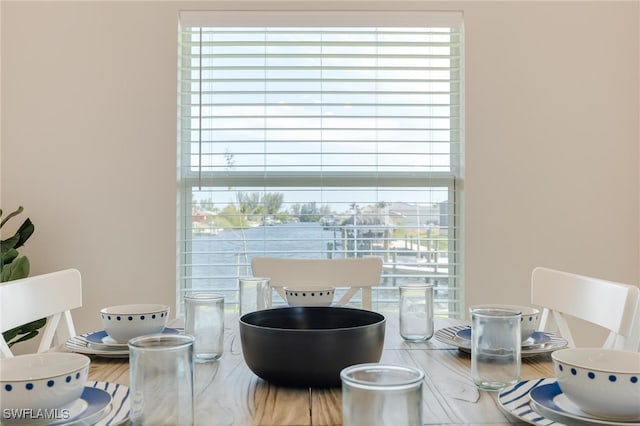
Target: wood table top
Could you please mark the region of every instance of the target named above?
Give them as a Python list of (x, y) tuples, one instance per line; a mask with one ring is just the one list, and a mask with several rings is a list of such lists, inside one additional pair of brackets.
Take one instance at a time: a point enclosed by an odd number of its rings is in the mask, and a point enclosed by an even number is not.
[[(243, 358), (240, 341), (237, 314), (227, 314), (225, 318), (225, 354), (217, 361), (195, 365), (196, 425), (338, 425), (342, 424), (341, 388), (296, 389), (273, 385), (257, 377), (248, 367)], [(387, 319), (384, 349), (380, 362), (420, 367), (425, 373), (423, 392), (423, 414), (424, 424), (434, 425), (451, 425), (510, 424), (518, 420), (503, 412), (497, 400), (497, 393), (477, 390), (470, 377), (470, 355), (434, 338), (426, 342), (416, 343), (405, 342), (398, 333), (397, 312), (382, 312)], [(93, 356), (88, 379), (129, 385), (129, 368), (128, 359), (106, 358)], [(522, 359), (521, 380), (554, 377), (550, 354), (542, 354)], [(443, 318), (435, 318), (435, 330), (461, 323), (459, 321)]]

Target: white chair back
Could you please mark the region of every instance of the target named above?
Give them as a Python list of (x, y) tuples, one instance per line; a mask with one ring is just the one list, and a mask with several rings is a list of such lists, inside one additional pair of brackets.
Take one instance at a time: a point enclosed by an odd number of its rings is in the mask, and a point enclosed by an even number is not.
[(294, 258), (254, 257), (251, 263), (253, 276), (270, 278), (270, 285), (286, 300), (282, 287), (297, 285), (330, 285), (336, 287), (349, 287), (348, 291), (341, 297), (337, 304), (344, 307), (360, 289), (362, 293), (362, 308), (371, 310), (372, 304), (371, 287), (380, 285), (383, 263), (381, 257), (368, 257), (348, 259), (306, 259)]
[[(68, 269), (61, 271), (0, 283), (0, 331), (3, 333), (14, 328), (42, 318), (47, 318), (47, 324), (41, 331), (41, 340), (37, 352), (43, 352), (51, 348), (52, 344), (60, 344), (76, 334), (70, 311), (82, 306), (82, 294), (81, 275), (77, 269)], [(0, 335), (0, 357), (5, 358), (12, 357), (13, 354), (4, 338)]]
[(566, 315), (587, 321), (609, 330), (609, 334), (602, 347), (605, 348), (637, 351), (640, 347), (640, 289), (634, 286), (576, 274), (541, 267), (537, 267), (532, 271), (531, 292), (531, 303), (543, 307), (539, 328), (544, 331), (550, 331), (553, 324), (549, 317), (553, 319), (561, 336), (567, 339), (569, 347), (575, 347), (575, 342), (568, 325)]

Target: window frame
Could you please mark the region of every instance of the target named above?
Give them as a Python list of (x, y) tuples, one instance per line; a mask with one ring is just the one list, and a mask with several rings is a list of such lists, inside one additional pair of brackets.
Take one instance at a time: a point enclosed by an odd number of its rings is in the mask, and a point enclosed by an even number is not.
[[(447, 212), (449, 228), (454, 234), (449, 240), (449, 267), (454, 269), (448, 276), (457, 282), (449, 289), (457, 293), (450, 303), (449, 316), (463, 318), (464, 291), (462, 271), (463, 248), (463, 188), (464, 152), (463, 61), (464, 53), (461, 46), (459, 73), (460, 86), (457, 91), (459, 98), (456, 102), (451, 102), (452, 108), (458, 108), (458, 113), (450, 115), (451, 128), (458, 132), (457, 143), (449, 145), (457, 151), (451, 153), (455, 158), (450, 172), (427, 172), (408, 175), (400, 172), (293, 172), (271, 173), (267, 176), (260, 171), (236, 171), (232, 173), (220, 171), (202, 173), (194, 171), (185, 172), (184, 164), (189, 164), (191, 153), (186, 151), (179, 153), (177, 185), (177, 265), (176, 270), (177, 306), (180, 313), (183, 293), (190, 290), (180, 284), (192, 274), (187, 252), (191, 253), (191, 241), (185, 233), (190, 231), (191, 204), (194, 188), (207, 187), (262, 187), (266, 188), (285, 187), (373, 187), (438, 187), (447, 188), (449, 204), (455, 207)], [(397, 25), (416, 25), (427, 17), (430, 25), (455, 25), (459, 28), (461, 43), (463, 43), (462, 15), (457, 12), (404, 12), (286, 11), (277, 12), (271, 11), (250, 12), (240, 11), (226, 11), (194, 12), (180, 12), (181, 26), (263, 26), (291, 25), (290, 19), (296, 19), (296, 25), (318, 27), (318, 21), (332, 22), (332, 26), (372, 24), (369, 20), (389, 19)], [(179, 110), (178, 145), (182, 141), (180, 121), (181, 117), (180, 93), (178, 93)], [(372, 175), (375, 175), (376, 185), (371, 185)]]

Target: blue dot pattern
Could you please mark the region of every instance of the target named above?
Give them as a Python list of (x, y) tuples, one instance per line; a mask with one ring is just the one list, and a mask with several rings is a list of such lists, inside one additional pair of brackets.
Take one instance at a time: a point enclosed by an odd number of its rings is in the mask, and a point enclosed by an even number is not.
[[(28, 392), (36, 388), (35, 384), (31, 382), (27, 382), (24, 387)], [(11, 392), (14, 390), (14, 386), (9, 383), (4, 385), (4, 390), (7, 392)], [(55, 380), (51, 379), (46, 382), (46, 387), (52, 388), (56, 386)], [(72, 380), (72, 376), (66, 376), (64, 381), (69, 384)], [(81, 372), (77, 372), (74, 379), (79, 380), (81, 376)]]
[[(332, 293), (331, 291), (326, 291), (328, 292), (314, 292), (308, 293), (311, 294), (309, 295), (313, 297), (317, 294), (319, 296), (323, 296), (324, 294), (329, 295), (333, 294)], [(287, 295), (292, 296), (299, 296), (299, 292), (295, 292), (291, 291), (292, 292), (287, 292)], [(306, 297), (307, 293), (306, 292), (302, 292), (301, 295)]]
[[(617, 381), (617, 376), (613, 374), (610, 374), (607, 378), (609, 382), (613, 383)], [(635, 384), (639, 382), (639, 380), (638, 376), (631, 376), (629, 380), (631, 383)], [(594, 379), (596, 378), (596, 374), (594, 372), (590, 371), (586, 374), (589, 379)], [(571, 371), (570, 369), (572, 375), (576, 376), (578, 372), (575, 368), (571, 368)], [(564, 372), (564, 367), (562, 364), (558, 364), (558, 368), (560, 372)]]
[[(102, 318), (111, 321), (112, 319), (112, 315), (108, 315), (102, 314)], [(123, 316), (113, 316), (117, 321), (121, 321), (123, 318)], [(126, 316), (127, 320), (132, 321), (137, 317), (131, 316)], [(145, 320), (147, 317), (146, 313), (145, 315), (140, 315), (139, 318), (141, 320)], [(163, 318), (168, 315), (167, 313), (163, 312), (164, 313), (160, 313), (160, 318)], [(151, 319), (155, 319), (159, 316), (156, 314), (151, 314)]]

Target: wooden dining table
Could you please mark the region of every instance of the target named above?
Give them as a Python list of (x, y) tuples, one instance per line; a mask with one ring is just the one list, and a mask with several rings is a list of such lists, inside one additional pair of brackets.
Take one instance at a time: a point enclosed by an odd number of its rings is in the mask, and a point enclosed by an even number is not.
[[(256, 376), (249, 368), (243, 358), (238, 326), (239, 314), (227, 313), (225, 317), (225, 352), (218, 361), (195, 364), (195, 424), (203, 426), (226, 425), (342, 425), (342, 388), (291, 388), (273, 385)], [(479, 391), (472, 382), (470, 372), (470, 355), (453, 346), (433, 338), (425, 342), (413, 343), (404, 341), (399, 334), (399, 324), (397, 311), (384, 312), (386, 323), (384, 348), (380, 362), (416, 366), (425, 372), (423, 388), (423, 419), (425, 425), (504, 425), (518, 423), (517, 419), (501, 409), (496, 392)], [(93, 356), (88, 379), (116, 383), (129, 385), (129, 360)], [(550, 354), (541, 354), (522, 359), (521, 379), (525, 380), (554, 376)], [(435, 318), (435, 329), (461, 324), (461, 321), (445, 318)]]

